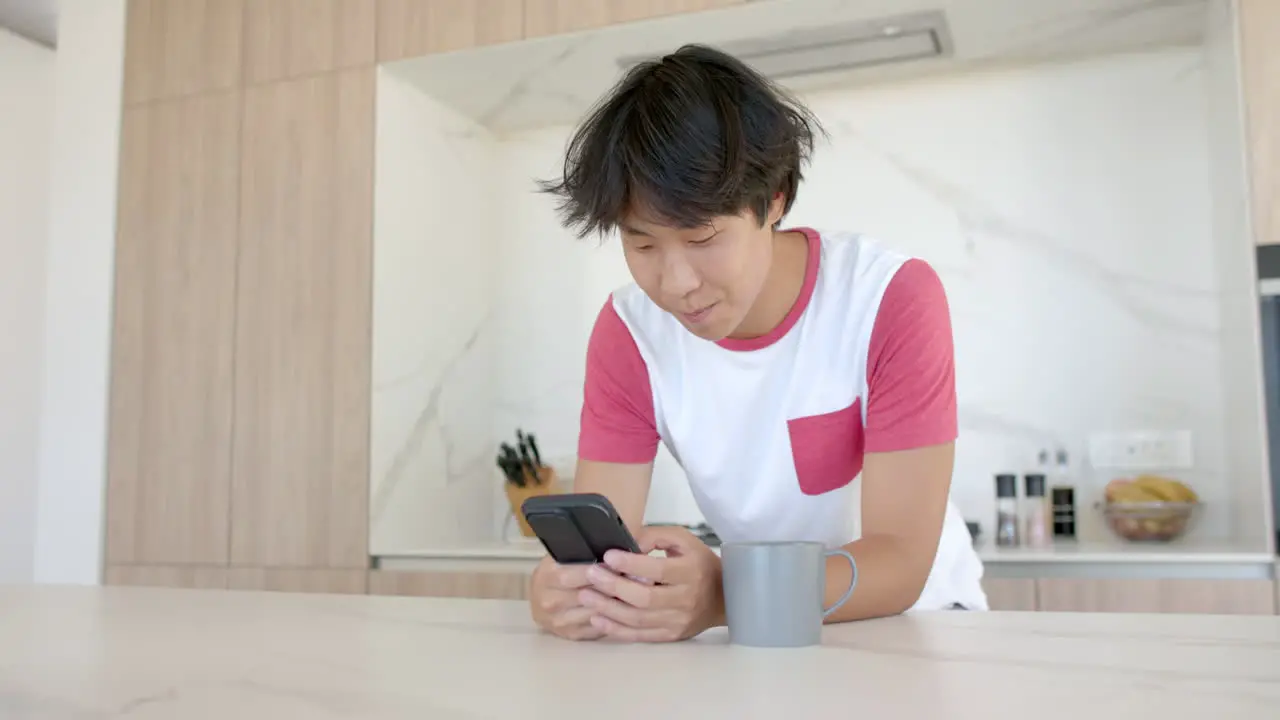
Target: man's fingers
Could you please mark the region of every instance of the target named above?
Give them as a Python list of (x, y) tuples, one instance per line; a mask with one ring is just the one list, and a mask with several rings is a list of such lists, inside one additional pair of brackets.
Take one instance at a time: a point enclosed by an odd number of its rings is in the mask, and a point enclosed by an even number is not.
[(582, 600), (586, 609), (593, 615), (602, 615), (616, 622), (633, 627), (642, 627), (651, 625), (655, 623), (654, 611), (643, 610), (618, 599), (590, 591), (583, 591)]
[(589, 625), (591, 617), (596, 612), (591, 607), (575, 606), (557, 613), (551, 617), (550, 625), (559, 630), (563, 630), (579, 626)]
[[(605, 565), (616, 573), (644, 579), (656, 583), (667, 583), (676, 581), (672, 576), (674, 571), (667, 565), (673, 560), (669, 558), (635, 554), (617, 550), (610, 550), (604, 555)], [(595, 580), (590, 570), (587, 574), (589, 579)]]
[(642, 553), (647, 554), (655, 550), (664, 550), (669, 554), (684, 555), (699, 549), (706, 547), (704, 543), (685, 528), (672, 526), (644, 526), (637, 532), (636, 539)]
[(555, 565), (550, 568), (547, 586), (563, 590), (575, 590), (592, 585), (587, 574), (590, 565)]
[(549, 624), (552, 631), (562, 637), (574, 640), (591, 640), (598, 639), (604, 635), (603, 631), (592, 624), (591, 619), (596, 615), (596, 611), (589, 607), (576, 606), (551, 616)]
[(591, 620), (593, 627), (601, 632), (607, 637), (624, 642), (671, 642), (680, 639), (679, 631), (673, 627), (631, 627), (617, 622), (603, 615), (596, 615)]
[[(601, 594), (618, 599), (627, 604), (640, 609), (682, 609), (691, 587), (685, 585), (659, 585), (644, 583), (611, 572), (606, 568), (597, 566), (589, 573), (594, 590)], [(585, 605), (586, 595), (580, 595)], [(581, 593), (591, 592), (585, 590)]]

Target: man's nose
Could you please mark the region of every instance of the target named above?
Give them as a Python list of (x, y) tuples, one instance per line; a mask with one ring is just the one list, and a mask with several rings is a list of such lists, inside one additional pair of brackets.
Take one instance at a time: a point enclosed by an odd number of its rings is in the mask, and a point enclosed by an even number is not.
[(663, 295), (670, 297), (682, 297), (697, 289), (700, 283), (697, 273), (681, 252), (676, 251), (666, 253), (664, 258), (660, 285)]

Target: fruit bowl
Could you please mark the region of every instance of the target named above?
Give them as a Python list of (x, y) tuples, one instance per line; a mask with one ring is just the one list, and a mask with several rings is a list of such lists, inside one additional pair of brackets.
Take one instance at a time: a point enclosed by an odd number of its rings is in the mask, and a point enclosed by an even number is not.
[(1181, 537), (1187, 530), (1201, 503), (1196, 493), (1187, 485), (1177, 480), (1156, 475), (1141, 475), (1134, 478), (1122, 478), (1111, 481), (1106, 487), (1102, 512), (1110, 528), (1120, 537), (1137, 542), (1167, 542)]
[(1118, 535), (1127, 540), (1137, 542), (1168, 542), (1181, 537), (1187, 530), (1199, 505), (1199, 502), (1115, 502), (1103, 504), (1102, 511), (1109, 527)]

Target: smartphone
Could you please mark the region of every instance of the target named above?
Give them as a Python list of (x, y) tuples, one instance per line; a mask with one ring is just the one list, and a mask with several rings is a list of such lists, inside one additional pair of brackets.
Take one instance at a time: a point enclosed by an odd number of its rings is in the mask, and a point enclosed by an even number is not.
[(639, 554), (639, 546), (608, 498), (596, 493), (568, 493), (528, 497), (522, 504), (521, 510), (526, 520), (553, 560), (559, 564), (590, 564), (603, 562), (604, 555), (608, 550), (617, 549)]

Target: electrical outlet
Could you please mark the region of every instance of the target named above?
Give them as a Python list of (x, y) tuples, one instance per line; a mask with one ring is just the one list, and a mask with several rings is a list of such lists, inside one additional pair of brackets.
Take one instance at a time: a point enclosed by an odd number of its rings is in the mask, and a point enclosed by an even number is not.
[(1092, 466), (1099, 469), (1137, 470), (1188, 469), (1193, 468), (1192, 435), (1190, 431), (1169, 431), (1141, 430), (1139, 431), (1099, 433), (1091, 435), (1089, 439), (1089, 455)]

